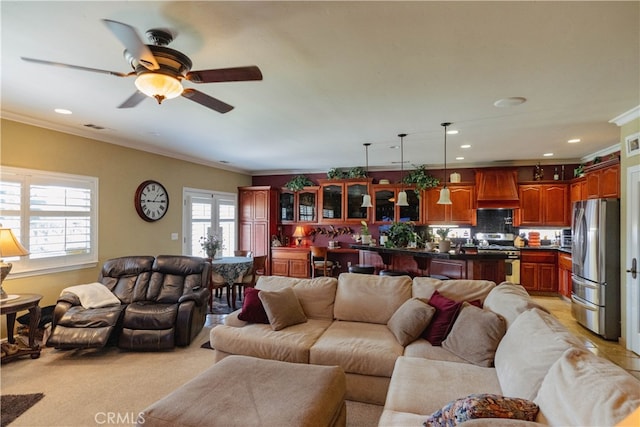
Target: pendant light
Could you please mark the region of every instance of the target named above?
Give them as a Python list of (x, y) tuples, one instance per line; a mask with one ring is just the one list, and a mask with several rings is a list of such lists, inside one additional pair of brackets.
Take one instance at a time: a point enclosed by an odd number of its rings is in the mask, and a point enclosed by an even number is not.
[[(373, 206), (371, 201), (371, 197), (368, 192), (368, 184), (367, 187), (367, 192), (363, 197), (363, 199), (361, 207), (368, 208)], [(368, 149), (371, 144), (372, 143), (364, 143), (366, 155), (366, 173), (367, 179), (369, 174), (368, 167)]]
[(450, 192), (446, 185), (447, 179), (446, 156), (446, 147), (447, 131), (447, 127), (452, 123), (445, 122), (440, 125), (444, 127), (444, 184), (443, 188), (440, 192), (440, 197), (436, 204), (452, 204), (450, 197)]
[(407, 136), (407, 134), (399, 134), (398, 136), (401, 140), (401, 173), (400, 180), (402, 185), (401, 190), (398, 194), (398, 198), (397, 203), (398, 206), (409, 206), (407, 199), (407, 195), (404, 189), (404, 185), (403, 178), (404, 178), (403, 169), (404, 162), (403, 155), (403, 138)]

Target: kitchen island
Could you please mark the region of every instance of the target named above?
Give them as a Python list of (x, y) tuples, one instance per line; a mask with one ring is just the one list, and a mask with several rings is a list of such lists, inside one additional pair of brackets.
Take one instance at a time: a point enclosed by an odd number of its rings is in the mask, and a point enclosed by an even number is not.
[(430, 251), (423, 249), (397, 248), (352, 244), (351, 248), (359, 250), (359, 263), (363, 265), (371, 265), (375, 267), (377, 272), (384, 269), (408, 271), (411, 276), (445, 276), (452, 279), (477, 279), (490, 280), (499, 284), (505, 280), (505, 260), (507, 256), (501, 253), (478, 254), (471, 251), (467, 253), (442, 253)]

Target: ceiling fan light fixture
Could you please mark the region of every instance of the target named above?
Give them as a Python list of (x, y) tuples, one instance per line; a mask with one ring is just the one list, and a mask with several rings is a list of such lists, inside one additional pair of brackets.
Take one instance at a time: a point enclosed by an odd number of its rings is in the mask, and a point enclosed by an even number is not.
[(183, 91), (182, 85), (178, 79), (174, 77), (165, 74), (148, 72), (141, 74), (136, 78), (135, 83), (137, 89), (144, 94), (157, 100), (159, 104), (165, 99), (172, 99), (181, 95)]

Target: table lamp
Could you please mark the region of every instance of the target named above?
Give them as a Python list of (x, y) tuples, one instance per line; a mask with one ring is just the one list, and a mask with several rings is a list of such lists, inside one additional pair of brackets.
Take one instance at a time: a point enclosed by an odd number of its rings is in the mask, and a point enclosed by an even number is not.
[(5, 257), (24, 256), (30, 254), (17, 239), (10, 228), (2, 228), (0, 224), (0, 300), (12, 299), (10, 298), (14, 297), (7, 294), (2, 287), (2, 283), (11, 270), (13, 264), (9, 263), (5, 263), (3, 259)]
[(305, 235), (305, 232), (303, 227), (301, 226), (296, 226), (295, 231), (294, 229), (293, 237), (296, 238), (297, 246), (301, 246), (302, 239)]

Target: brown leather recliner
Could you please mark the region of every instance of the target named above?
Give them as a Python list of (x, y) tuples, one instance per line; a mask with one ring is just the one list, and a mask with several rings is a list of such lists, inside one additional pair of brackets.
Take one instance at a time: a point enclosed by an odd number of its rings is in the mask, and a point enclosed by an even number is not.
[(53, 315), (52, 330), (47, 346), (63, 349), (74, 348), (101, 348), (109, 342), (118, 343), (119, 347), (132, 350), (159, 350), (188, 345), (201, 330), (205, 322), (209, 292), (206, 286), (211, 274), (211, 266), (204, 259), (196, 257), (162, 255), (156, 258), (148, 256), (136, 256), (116, 258), (105, 262), (98, 281), (107, 287), (122, 303), (118, 306), (84, 309), (76, 295), (66, 292), (60, 296)]

